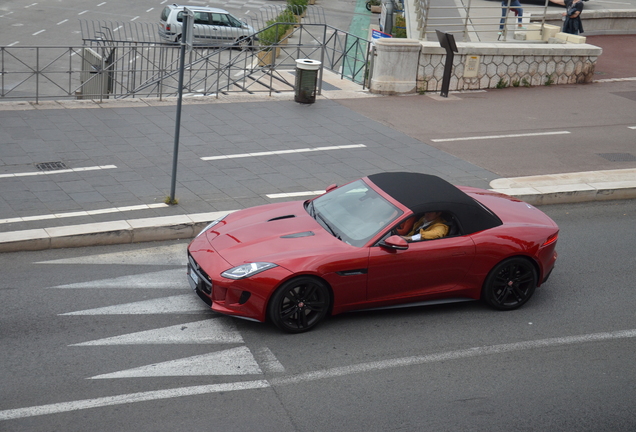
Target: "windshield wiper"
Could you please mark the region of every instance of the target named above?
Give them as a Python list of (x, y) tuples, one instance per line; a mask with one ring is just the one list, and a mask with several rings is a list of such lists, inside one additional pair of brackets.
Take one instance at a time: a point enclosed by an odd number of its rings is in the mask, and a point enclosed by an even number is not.
[(326, 221), (320, 214), (320, 213), (315, 212), (315, 215), (316, 219), (319, 219), (323, 226), (335, 237), (339, 240), (341, 240), (341, 237), (335, 231)]

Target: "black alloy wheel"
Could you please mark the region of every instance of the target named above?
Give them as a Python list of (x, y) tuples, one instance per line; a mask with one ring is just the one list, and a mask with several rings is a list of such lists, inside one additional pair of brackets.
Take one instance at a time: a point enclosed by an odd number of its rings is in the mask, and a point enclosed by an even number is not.
[(513, 257), (503, 261), (493, 268), (487, 278), (482, 291), (482, 298), (487, 304), (496, 309), (501, 310), (511, 310), (520, 307), (530, 299), (536, 289), (538, 277), (534, 266), (528, 259), (517, 257)]
[(312, 277), (299, 277), (283, 284), (273, 295), (268, 305), (268, 316), (277, 327), (284, 331), (291, 333), (299, 333), (307, 331), (316, 326), (328, 313), (331, 299), (330, 291), (324, 282)]

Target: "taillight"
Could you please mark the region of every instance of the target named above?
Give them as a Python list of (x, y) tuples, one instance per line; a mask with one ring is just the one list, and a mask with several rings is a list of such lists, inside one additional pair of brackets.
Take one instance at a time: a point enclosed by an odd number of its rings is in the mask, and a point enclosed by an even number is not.
[(168, 23), (165, 27), (166, 31), (170, 31), (171, 29), (170, 30), (170, 26)]
[(547, 240), (543, 243), (541, 247), (544, 247), (556, 242), (558, 238), (558, 232), (548, 237)]

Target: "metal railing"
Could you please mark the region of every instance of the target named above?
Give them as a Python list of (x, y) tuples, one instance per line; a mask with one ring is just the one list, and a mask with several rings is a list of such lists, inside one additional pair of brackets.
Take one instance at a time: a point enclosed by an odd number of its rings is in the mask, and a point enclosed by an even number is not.
[[(109, 98), (170, 97), (178, 94), (178, 68), (179, 44), (173, 43), (147, 42), (148, 37), (156, 30), (156, 26), (138, 23), (125, 29), (100, 25), (94, 39), (85, 40), (85, 46), (76, 47), (0, 47), (0, 100), (28, 100), (89, 99), (101, 101)], [(252, 46), (239, 46), (197, 45), (186, 57), (186, 78), (184, 82), (185, 96), (227, 94), (232, 92), (267, 93), (290, 91), (294, 88), (295, 59), (306, 58), (322, 61), (322, 67), (339, 74), (341, 78), (364, 85), (368, 61), (368, 41), (324, 24), (275, 23), (252, 35)], [(264, 40), (264, 33), (272, 31), (283, 38), (273, 45), (261, 46), (255, 41)], [(113, 40), (117, 31), (128, 40)], [(144, 39), (147, 41), (136, 41), (128, 39)], [(283, 35), (290, 26), (292, 31)]]
[[(519, 17), (515, 13), (516, 7), (511, 5), (509, 0), (504, 4), (499, 0), (493, 5), (482, 6), (473, 4), (471, 0), (450, 1), (446, 5), (444, 1), (430, 0), (412, 0), (416, 17), (417, 28), (410, 32), (414, 38), (436, 40), (435, 29), (460, 36), (463, 42), (474, 42), (500, 40), (505, 41), (514, 33), (509, 30), (509, 26), (514, 24), (516, 29)], [(529, 21), (529, 16), (543, 27), (550, 0), (546, 0), (543, 6), (533, 6), (523, 3), (524, 18), (524, 27)], [(503, 19), (503, 29), (500, 29), (502, 17)]]

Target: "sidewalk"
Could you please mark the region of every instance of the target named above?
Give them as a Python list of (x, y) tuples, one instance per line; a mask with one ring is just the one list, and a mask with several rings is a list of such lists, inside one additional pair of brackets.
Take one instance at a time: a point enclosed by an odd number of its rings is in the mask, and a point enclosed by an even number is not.
[[(548, 116), (546, 100), (554, 100), (555, 125), (571, 121), (580, 128), (590, 121), (577, 113), (567, 114), (566, 109), (587, 100), (596, 101), (592, 108), (611, 115), (633, 113), (636, 79), (635, 58), (622, 60), (620, 73), (601, 75), (607, 82), (582, 86), (500, 90), (457, 94), (445, 99), (436, 95), (393, 97), (374, 96), (355, 85), (326, 72), (322, 94), (313, 105), (296, 104), (291, 92), (272, 95), (230, 95), (219, 99), (195, 98), (184, 100), (177, 180), (178, 206), (166, 206), (162, 201), (168, 195), (172, 165), (175, 101), (109, 101), (100, 105), (87, 101), (44, 102), (37, 106), (29, 103), (0, 103), (0, 252), (185, 238), (191, 238), (210, 221), (227, 212), (251, 206), (291, 199), (306, 199), (333, 183), (341, 183), (376, 172), (391, 170), (418, 171), (439, 175), (455, 184), (495, 189), (535, 204), (636, 198), (636, 159), (615, 162), (598, 159), (598, 148), (572, 143), (559, 154), (549, 147), (533, 149), (506, 139), (494, 144), (475, 141), (468, 145), (445, 141), (448, 137), (461, 137), (507, 123), (513, 131), (533, 130), (532, 117)], [(627, 133), (607, 148), (607, 153), (635, 155), (633, 135)], [(609, 57), (599, 60), (598, 72), (622, 54), (611, 40), (602, 46)], [(35, 163), (62, 162), (58, 170), (40, 171)]]

